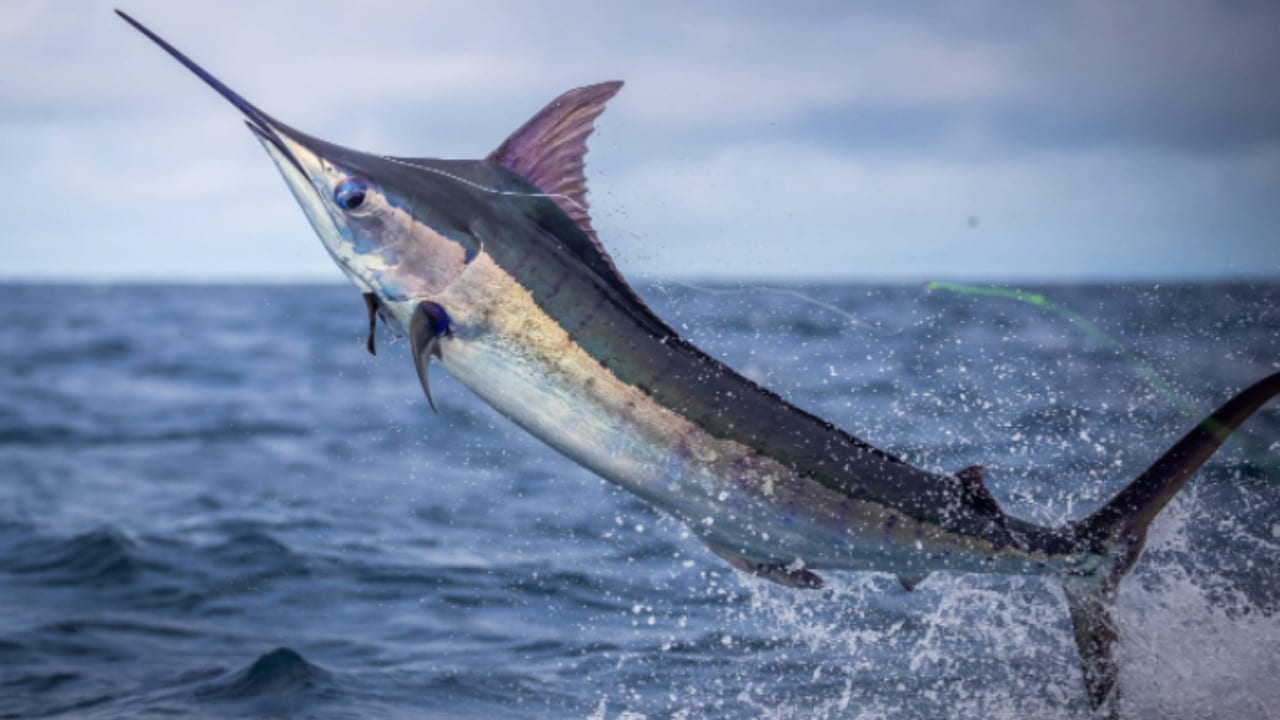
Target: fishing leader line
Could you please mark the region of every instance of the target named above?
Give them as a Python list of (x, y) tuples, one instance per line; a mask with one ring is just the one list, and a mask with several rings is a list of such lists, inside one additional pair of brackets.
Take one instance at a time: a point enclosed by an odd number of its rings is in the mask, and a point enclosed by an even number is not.
[[(1204, 412), (1202, 407), (1190, 399), (1169, 382), (1146, 361), (1083, 315), (1070, 308), (1050, 300), (1042, 294), (1007, 287), (972, 285), (943, 281), (929, 281), (925, 287), (926, 291), (940, 290), (964, 295), (1015, 300), (1046, 311), (1068, 321), (1087, 336), (1118, 355), (1123, 362), (1138, 373), (1156, 391), (1183, 411), (1193, 416)], [(731, 288), (711, 288), (667, 280), (666, 283), (705, 293), (718, 295), (763, 292), (793, 297), (844, 318), (851, 326), (884, 334), (895, 334), (904, 332), (888, 330), (877, 324), (867, 323), (845, 310), (795, 289), (766, 286)], [(432, 173), (480, 191), (499, 196), (541, 198), (564, 201), (585, 214), (589, 214), (589, 208), (568, 194), (504, 190), (491, 187), (440, 169), (389, 156), (382, 156), (388, 161)], [(1279, 467), (1270, 457), (1242, 438), (1236, 438), (1236, 442), (1250, 459), (1271, 472)], [(1209, 416), (1198, 423), (1212, 434), (1224, 437), (1232, 434)]]
[(792, 288), (759, 285), (755, 286), (730, 288), (713, 288), (676, 281), (658, 280), (660, 284), (676, 286), (712, 295), (728, 295), (758, 292), (766, 292), (795, 298), (842, 317), (848, 321), (851, 326), (862, 329), (870, 330), (879, 334), (900, 334), (903, 330), (890, 330), (877, 323), (870, 323), (837, 306)]
[[(674, 285), (704, 293), (722, 295), (760, 291), (793, 297), (843, 317), (853, 326), (883, 334), (896, 334), (903, 331), (889, 331), (878, 324), (869, 323), (838, 307), (794, 289), (765, 286), (758, 286), (735, 288), (711, 288), (680, 282), (658, 280), (660, 284)], [(423, 165), (399, 158), (383, 156), (388, 161), (432, 173), (486, 193), (502, 196), (515, 197), (542, 198), (565, 201), (575, 208), (589, 215), (589, 208), (570, 195), (559, 193), (532, 192), (505, 190), (491, 187), (440, 169)], [(640, 239), (640, 234), (625, 230), (636, 239)]]

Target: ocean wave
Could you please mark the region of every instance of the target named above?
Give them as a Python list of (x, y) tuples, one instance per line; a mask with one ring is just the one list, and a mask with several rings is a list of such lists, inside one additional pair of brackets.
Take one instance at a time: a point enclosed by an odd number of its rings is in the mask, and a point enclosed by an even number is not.
[[(1063, 720), (1087, 715), (1067, 614), (1052, 580), (935, 574), (909, 594), (892, 575), (825, 572), (826, 590), (804, 594), (736, 573), (680, 527), (535, 442), (435, 367), (440, 415), (427, 410), (403, 340), (372, 358), (363, 351), (364, 308), (349, 287), (315, 288), (79, 288), (47, 316), (43, 293), (0, 287), (15, 322), (0, 329), (13, 351), (0, 361), (0, 495), (0, 716), (133, 717), (655, 717), (878, 718), (1030, 717)], [(1017, 515), (1055, 523), (1082, 514), (1138, 472), (1199, 418), (1147, 382), (1128, 359), (1041, 307), (902, 289), (819, 288), (813, 296), (886, 330), (878, 331), (772, 293), (730, 297), (682, 290), (657, 299), (658, 311), (711, 350), (801, 405), (892, 451), (944, 471), (981, 463), (1000, 502)], [(1275, 465), (1280, 405), (1256, 416), (1155, 525), (1143, 558), (1121, 593), (1123, 689), (1137, 716), (1264, 718), (1276, 706), (1280, 518)], [(1129, 289), (1101, 287), (1047, 295), (1092, 318), (1205, 410), (1278, 362), (1280, 285), (1194, 291), (1160, 288), (1151, 303)]]
[(250, 438), (284, 437), (291, 438), (307, 437), (314, 429), (299, 424), (267, 421), (249, 422), (231, 422), (214, 427), (176, 428), (156, 430), (122, 430), (90, 429), (68, 424), (34, 425), (29, 424), (0, 426), (0, 446), (52, 447), (122, 445), (146, 445), (192, 441), (217, 442)]
[(112, 527), (106, 527), (63, 539), (36, 538), (27, 540), (7, 549), (4, 556), (0, 556), (0, 568), (16, 575), (38, 576), (42, 582), (52, 584), (95, 585), (128, 583), (136, 579), (144, 568), (138, 543), (122, 532)]
[(196, 691), (198, 697), (214, 700), (242, 700), (267, 696), (304, 693), (324, 693), (335, 688), (336, 684), (330, 672), (308, 661), (296, 651), (287, 647), (279, 647), (256, 658), (249, 666), (207, 684)]

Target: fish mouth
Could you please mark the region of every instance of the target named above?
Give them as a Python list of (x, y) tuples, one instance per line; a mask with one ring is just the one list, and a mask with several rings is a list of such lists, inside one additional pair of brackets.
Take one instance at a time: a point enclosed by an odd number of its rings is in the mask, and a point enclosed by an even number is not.
[(115, 9), (116, 14), (159, 46), (243, 113), (246, 118), (246, 123), (257, 136), (266, 142), (270, 143), (305, 177), (311, 177), (285, 138), (291, 135), (302, 135), (275, 120), (239, 95), (180, 51), (142, 24), (121, 10)]

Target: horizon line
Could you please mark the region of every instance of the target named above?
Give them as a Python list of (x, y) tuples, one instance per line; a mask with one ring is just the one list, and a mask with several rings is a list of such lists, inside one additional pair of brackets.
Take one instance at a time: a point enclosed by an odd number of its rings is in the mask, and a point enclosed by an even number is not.
[[(629, 280), (640, 286), (669, 284), (748, 285), (841, 285), (896, 286), (924, 285), (932, 282), (951, 281), (1002, 286), (1017, 285), (1079, 286), (1139, 284), (1214, 285), (1237, 284), (1280, 284), (1280, 273), (1264, 274), (1224, 274), (1195, 275), (1030, 275), (1021, 276), (999, 275), (982, 276), (974, 274), (806, 276), (772, 275), (636, 275)], [(350, 284), (346, 278), (315, 275), (278, 276), (266, 275), (200, 275), (166, 277), (159, 275), (90, 276), (86, 275), (0, 275), (0, 285), (9, 286), (73, 285), (82, 286), (193, 286), (197, 287), (234, 286), (268, 287), (277, 286), (341, 286)]]

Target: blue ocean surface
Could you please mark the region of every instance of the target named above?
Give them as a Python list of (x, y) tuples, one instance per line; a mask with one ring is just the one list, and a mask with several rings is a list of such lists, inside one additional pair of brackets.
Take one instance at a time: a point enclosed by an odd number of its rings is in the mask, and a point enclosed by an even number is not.
[[(823, 591), (794, 591), (733, 572), (678, 524), (541, 445), (434, 368), (435, 416), (422, 397), (406, 343), (381, 333), (378, 357), (365, 354), (363, 303), (351, 287), (27, 285), (0, 288), (0, 717), (637, 718), (1081, 718), (1089, 715), (1061, 593), (1051, 579), (937, 573), (909, 594), (888, 574), (830, 573)], [(1209, 409), (1280, 366), (1280, 284), (1037, 286), (1049, 304), (905, 286), (711, 286), (665, 283), (640, 289), (656, 310), (700, 346), (788, 399), (917, 464), (946, 471), (983, 464), (990, 489), (1009, 513), (1046, 524), (1079, 518), (1139, 473)], [(1274, 403), (1254, 417), (1153, 526), (1147, 552), (1119, 594), (1124, 714), (1136, 718), (1263, 718), (1280, 716), (1280, 412)]]

